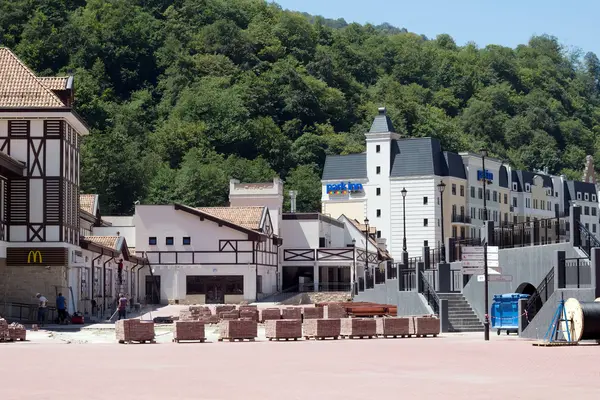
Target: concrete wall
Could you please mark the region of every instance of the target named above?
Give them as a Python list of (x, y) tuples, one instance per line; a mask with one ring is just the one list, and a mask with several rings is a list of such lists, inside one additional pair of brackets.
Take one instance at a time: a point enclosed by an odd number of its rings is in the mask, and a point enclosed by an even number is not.
[(423, 296), (415, 291), (398, 291), (398, 283), (396, 279), (388, 279), (385, 284), (377, 284), (374, 289), (368, 289), (354, 297), (354, 301), (358, 302), (362, 301), (379, 303), (397, 305), (398, 309), (398, 316), (419, 315), (428, 315), (433, 313), (427, 302)]
[[(573, 248), (570, 243), (561, 243), (548, 245), (499, 250), (499, 263), (502, 275), (512, 275), (512, 282), (489, 282), (489, 307), (493, 302), (493, 296), (497, 294), (514, 293), (521, 283), (529, 283), (536, 288), (554, 265), (554, 260), (556, 256), (556, 251), (566, 251), (566, 258), (577, 257), (582, 257), (580, 250)], [(463, 294), (481, 320), (484, 320), (484, 283), (477, 281), (476, 277), (472, 277), (463, 289)]]

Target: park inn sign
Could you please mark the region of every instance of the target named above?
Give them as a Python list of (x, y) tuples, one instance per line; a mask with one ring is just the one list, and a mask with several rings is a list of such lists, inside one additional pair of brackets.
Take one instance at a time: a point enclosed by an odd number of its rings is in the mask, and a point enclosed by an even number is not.
[(336, 195), (344, 195), (350, 193), (361, 193), (364, 191), (362, 183), (341, 182), (337, 184), (326, 184), (326, 192), (331, 195), (331, 194)]
[(9, 247), (7, 250), (7, 254), (6, 261), (8, 266), (24, 266), (28, 265), (49, 266), (64, 266), (68, 265), (68, 249), (63, 247), (54, 248), (52, 247), (34, 248), (24, 247)]

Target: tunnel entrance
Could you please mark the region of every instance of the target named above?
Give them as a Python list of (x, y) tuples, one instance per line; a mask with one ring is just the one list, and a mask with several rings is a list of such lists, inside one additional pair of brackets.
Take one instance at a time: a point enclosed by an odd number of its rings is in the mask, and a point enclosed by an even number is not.
[(518, 286), (518, 287), (515, 292), (516, 293), (523, 294), (527, 294), (531, 296), (535, 293), (536, 293), (536, 287), (529, 283), (525, 282)]

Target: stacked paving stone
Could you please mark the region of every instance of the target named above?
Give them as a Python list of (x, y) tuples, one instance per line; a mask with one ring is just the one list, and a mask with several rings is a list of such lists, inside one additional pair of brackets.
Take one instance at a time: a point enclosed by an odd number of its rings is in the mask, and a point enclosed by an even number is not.
[(331, 337), (335, 338), (339, 337), (340, 333), (341, 324), (340, 319), (310, 319), (303, 322), (303, 333), (305, 337), (309, 337), (322, 338)]
[(405, 336), (410, 334), (410, 318), (390, 318), (387, 317), (383, 318), (376, 318), (377, 331), (377, 335), (386, 337), (389, 336)]
[(268, 320), (274, 320), (281, 319), (281, 310), (278, 308), (267, 308), (269, 309), (265, 309), (261, 310), (261, 322), (264, 322)]
[(303, 317), (305, 320), (308, 319), (322, 319), (324, 315), (324, 311), (323, 307), (304, 307), (303, 310)]
[(115, 329), (116, 335), (116, 339), (121, 342), (138, 341), (153, 341), (155, 336), (154, 329), (154, 322), (143, 322), (137, 319), (125, 319), (117, 321)]
[(283, 309), (281, 313), (281, 318), (287, 320), (301, 320), (302, 318), (302, 309), (298, 307), (289, 307), (284, 309)]
[(175, 341), (186, 340), (197, 340), (204, 341), (206, 337), (205, 336), (205, 327), (203, 322), (199, 321), (176, 321), (175, 324), (174, 339)]
[(228, 339), (253, 339), (257, 337), (257, 323), (253, 321), (241, 320), (225, 320), (220, 322), (219, 329), (219, 340)]
[(24, 325), (17, 323), (13, 323), (8, 326), (8, 331), (10, 340), (15, 341), (17, 340), (24, 341), (26, 340), (26, 329)]
[(9, 328), (8, 324), (6, 320), (2, 318), (0, 318), (0, 341), (6, 341), (10, 340)]
[(341, 336), (357, 337), (369, 337), (376, 336), (377, 332), (376, 320), (369, 318), (345, 318), (341, 320), (341, 325), (340, 332)]
[(345, 308), (338, 304), (328, 304), (323, 307), (324, 309), (324, 318), (327, 319), (334, 319), (345, 318), (347, 317), (347, 313)]
[(302, 322), (298, 319), (283, 319), (281, 320), (268, 320), (266, 323), (265, 332), (267, 339), (296, 339), (302, 337)]
[(228, 311), (220, 312), (219, 315), (220, 319), (223, 320), (233, 320), (238, 319), (240, 318), (240, 314), (239, 310), (230, 310), (232, 311)]
[(437, 336), (440, 332), (440, 322), (438, 318), (430, 316), (426, 316), (420, 317), (414, 316), (409, 318), (409, 333), (412, 335), (422, 336), (427, 335), (432, 335)]
[(253, 321), (258, 322), (259, 318), (259, 314), (258, 310), (256, 306), (240, 306), (239, 309), (239, 315), (240, 319)]

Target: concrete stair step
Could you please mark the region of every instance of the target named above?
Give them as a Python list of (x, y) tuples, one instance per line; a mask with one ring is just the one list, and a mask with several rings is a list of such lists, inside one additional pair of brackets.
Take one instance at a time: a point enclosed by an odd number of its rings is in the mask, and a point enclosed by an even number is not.
[(462, 328), (449, 328), (448, 331), (452, 333), (472, 332), (483, 332), (484, 330), (483, 326), (481, 327), (476, 327), (478, 328), (473, 327), (466, 328), (460, 327)]
[(471, 318), (476, 317), (476, 315), (475, 314), (471, 312), (467, 313), (466, 312), (464, 313), (449, 313), (448, 315), (450, 319)]

